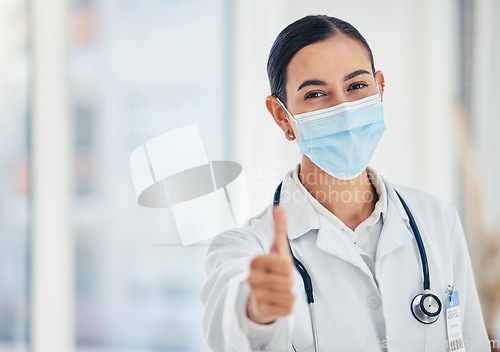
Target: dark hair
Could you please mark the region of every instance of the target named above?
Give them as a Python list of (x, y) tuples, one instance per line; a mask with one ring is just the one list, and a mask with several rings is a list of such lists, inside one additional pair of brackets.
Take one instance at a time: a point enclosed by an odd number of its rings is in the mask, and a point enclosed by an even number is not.
[(361, 42), (368, 52), (370, 58), (373, 74), (375, 74), (374, 60), (372, 52), (367, 42), (357, 29), (349, 23), (337, 18), (324, 15), (310, 15), (300, 19), (287, 26), (277, 37), (271, 49), (267, 65), (267, 72), (272, 95), (279, 98), (286, 105), (286, 92), (285, 88), (287, 79), (286, 70), (289, 63), (295, 54), (303, 48), (308, 45), (327, 39), (335, 34), (345, 34)]

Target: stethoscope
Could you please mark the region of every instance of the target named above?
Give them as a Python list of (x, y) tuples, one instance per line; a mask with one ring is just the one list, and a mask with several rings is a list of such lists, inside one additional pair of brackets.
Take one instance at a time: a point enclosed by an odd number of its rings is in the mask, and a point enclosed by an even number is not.
[[(430, 292), (430, 283), (428, 262), (424, 245), (418, 228), (411, 212), (407, 205), (399, 193), (395, 190), (408, 216), (411, 228), (414, 234), (420, 255), (423, 273), (423, 293), (417, 294), (413, 299), (410, 306), (412, 313), (417, 320), (424, 324), (431, 324), (438, 320), (442, 306), (440, 299), (435, 295)], [(313, 288), (311, 278), (303, 264), (296, 258), (289, 243), (290, 249), (295, 266), (302, 278), (305, 290), (310, 313), (311, 326), (314, 342), (314, 351), (318, 352), (318, 340), (316, 322), (314, 310), (314, 303)], [(282, 183), (282, 181), (278, 186), (274, 194), (273, 201), (273, 206), (279, 205)], [(292, 338), (291, 342), (293, 350), (298, 351)]]

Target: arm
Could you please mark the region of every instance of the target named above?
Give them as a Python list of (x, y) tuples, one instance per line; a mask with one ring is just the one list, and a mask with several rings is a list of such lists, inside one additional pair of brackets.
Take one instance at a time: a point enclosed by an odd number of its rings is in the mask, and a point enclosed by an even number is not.
[(204, 265), (207, 280), (200, 292), (199, 298), (205, 309), (202, 325), (205, 340), (211, 349), (218, 352), (230, 351), (247, 352), (256, 350), (263, 351), (287, 351), (289, 331), (291, 331), (290, 320), (286, 317), (278, 319), (271, 324), (263, 325), (255, 323), (247, 317), (246, 306), (250, 292), (250, 287), (247, 281), (250, 271), (250, 264), (254, 257), (265, 253), (264, 248), (253, 235), (230, 231), (215, 237), (212, 241), (207, 253)]

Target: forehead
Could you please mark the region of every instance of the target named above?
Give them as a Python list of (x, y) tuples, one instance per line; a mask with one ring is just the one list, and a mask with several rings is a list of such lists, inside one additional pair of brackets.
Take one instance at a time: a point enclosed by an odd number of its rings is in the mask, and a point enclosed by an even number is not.
[(338, 34), (332, 36), (325, 40), (311, 44), (301, 49), (291, 60), (287, 68), (287, 86), (290, 84), (299, 84), (306, 79), (319, 79), (327, 81), (341, 79), (347, 74), (359, 69), (364, 69), (371, 72), (371, 61), (367, 50), (360, 41), (343, 34)]

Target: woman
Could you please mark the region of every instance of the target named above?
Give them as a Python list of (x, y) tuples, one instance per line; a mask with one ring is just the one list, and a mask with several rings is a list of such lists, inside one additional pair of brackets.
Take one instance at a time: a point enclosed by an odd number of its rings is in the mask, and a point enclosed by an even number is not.
[[(490, 351), (463, 231), (456, 210), (449, 204), (421, 191), (392, 184), (367, 165), (385, 129), (382, 106), (385, 83), (383, 73), (375, 70), (371, 49), (359, 32), (347, 22), (328, 16), (307, 16), (291, 24), (280, 33), (272, 47), (268, 63), (268, 74), (272, 93), (266, 100), (267, 108), (287, 139), (297, 141), (302, 155), (301, 163), (287, 174), (275, 194), (274, 204), (250, 220), (246, 226), (228, 231), (215, 237), (207, 253), (205, 268), (208, 278), (198, 297), (206, 307), (203, 323), (203, 331), (208, 345), (215, 351), (421, 351), (462, 351), (464, 344), (468, 351)], [(315, 311), (307, 303), (314, 300)]]

